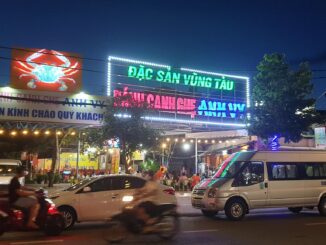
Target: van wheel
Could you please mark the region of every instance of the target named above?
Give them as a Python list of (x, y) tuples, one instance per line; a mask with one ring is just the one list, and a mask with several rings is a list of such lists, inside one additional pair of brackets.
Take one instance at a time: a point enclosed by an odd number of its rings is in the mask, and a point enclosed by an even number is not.
[(235, 199), (231, 200), (226, 204), (225, 211), (226, 216), (231, 220), (236, 221), (243, 219), (247, 211), (247, 207), (245, 203), (242, 199), (237, 198)]
[(205, 210), (201, 210), (201, 212), (202, 212), (204, 216), (209, 217), (213, 217), (217, 215), (218, 213), (218, 211), (213, 211)]
[(319, 206), (318, 204), (318, 208), (320, 215), (325, 216), (326, 216), (326, 197), (323, 197), (320, 201)]
[(297, 214), (301, 212), (303, 208), (301, 207), (289, 207), (288, 210), (292, 212)]

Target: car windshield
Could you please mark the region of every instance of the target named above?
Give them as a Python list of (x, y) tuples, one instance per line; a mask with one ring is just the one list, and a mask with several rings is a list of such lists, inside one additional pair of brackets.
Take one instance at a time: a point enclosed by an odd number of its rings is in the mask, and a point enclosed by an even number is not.
[(13, 176), (15, 175), (17, 166), (15, 165), (0, 165), (0, 176)]
[(239, 155), (233, 154), (223, 162), (221, 166), (215, 174), (214, 174), (213, 178), (234, 178), (241, 168), (245, 163), (244, 161), (237, 161), (237, 159)]
[(74, 185), (64, 190), (67, 191), (72, 191), (76, 190), (85, 185), (86, 185), (95, 179), (96, 178), (87, 178), (89, 179), (85, 179)]

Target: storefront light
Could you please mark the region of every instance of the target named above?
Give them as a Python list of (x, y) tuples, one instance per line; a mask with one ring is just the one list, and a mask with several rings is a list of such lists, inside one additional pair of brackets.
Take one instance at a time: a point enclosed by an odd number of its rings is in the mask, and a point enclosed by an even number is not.
[(208, 140), (205, 140), (205, 143), (208, 143)]
[(221, 142), (223, 141), (219, 141), (219, 144), (223, 143)]
[(215, 142), (215, 140), (212, 140), (212, 144), (216, 143)]
[(34, 130), (34, 135), (39, 135), (40, 132), (37, 130), (35, 132)]
[(46, 135), (50, 135), (50, 131), (48, 130), (47, 130), (43, 133)]
[(76, 134), (76, 132), (74, 131), (70, 133), (72, 134), (70, 135), (75, 136)]
[(175, 138), (175, 142), (178, 142), (178, 138)]
[(196, 142), (201, 143), (201, 140), (199, 140)]
[(4, 130), (2, 129), (0, 129), (0, 135), (4, 134)]
[(170, 138), (165, 139), (169, 142), (170, 140)]
[(28, 131), (27, 130), (23, 130), (22, 133), (23, 135), (27, 135), (28, 133)]
[(167, 147), (168, 146), (164, 143), (163, 142), (162, 147), (163, 149)]
[(192, 139), (189, 141), (192, 143), (195, 141)]
[(57, 131), (56, 134), (58, 135), (62, 135), (62, 132), (61, 131)]
[(16, 136), (17, 134), (17, 132), (15, 131), (11, 131), (11, 133), (9, 133), (13, 136)]

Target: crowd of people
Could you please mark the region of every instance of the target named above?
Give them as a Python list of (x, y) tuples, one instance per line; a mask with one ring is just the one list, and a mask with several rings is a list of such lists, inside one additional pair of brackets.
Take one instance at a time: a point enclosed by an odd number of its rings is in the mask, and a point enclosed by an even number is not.
[[(184, 172), (179, 173), (181, 174), (176, 174), (176, 172), (172, 172), (172, 173), (168, 171), (164, 168), (161, 168), (155, 173), (154, 178), (155, 180), (160, 182), (165, 185), (173, 187), (175, 190), (180, 191), (190, 191), (205, 177), (203, 176), (201, 177), (199, 173), (189, 176)], [(137, 171), (133, 174), (139, 176), (143, 176), (146, 172)]]

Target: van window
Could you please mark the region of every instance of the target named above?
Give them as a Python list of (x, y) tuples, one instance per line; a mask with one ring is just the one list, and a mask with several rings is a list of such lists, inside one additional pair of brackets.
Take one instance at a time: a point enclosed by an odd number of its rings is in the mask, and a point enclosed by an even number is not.
[(307, 163), (304, 165), (305, 169), (306, 178), (311, 179), (326, 179), (326, 163)]
[(257, 184), (264, 181), (264, 164), (261, 162), (249, 162), (251, 163), (247, 163), (246, 165), (238, 175), (236, 180), (238, 186), (247, 186)]
[(295, 180), (300, 178), (298, 166), (294, 163), (267, 163), (268, 168), (269, 180)]

